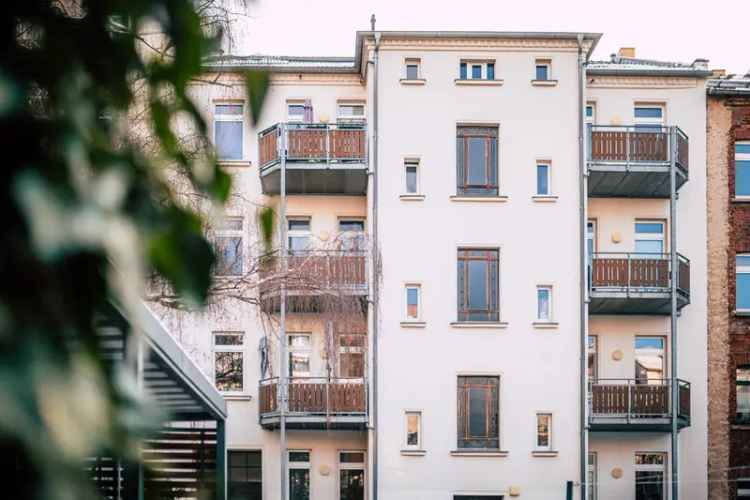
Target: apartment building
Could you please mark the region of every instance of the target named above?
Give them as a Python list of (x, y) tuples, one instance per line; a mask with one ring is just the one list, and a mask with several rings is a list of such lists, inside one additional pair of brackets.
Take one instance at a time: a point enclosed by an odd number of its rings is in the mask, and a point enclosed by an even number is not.
[[(219, 159), (235, 180), (235, 197), (208, 229), (219, 254), (217, 298), (204, 313), (186, 313), (155, 305), (168, 327), (224, 394), (227, 402), (228, 493), (262, 500), (280, 498), (284, 489), (291, 500), (564, 498), (635, 499), (678, 498), (671, 478), (680, 481), (679, 499), (706, 498), (706, 446), (706, 298), (705, 61), (683, 64), (642, 60), (627, 52), (603, 62), (587, 63), (601, 35), (588, 33), (381, 32), (358, 32), (354, 58), (220, 56), (205, 61), (206, 79), (193, 85), (193, 95), (210, 123)], [(257, 123), (250, 116), (242, 74), (249, 68), (269, 71), (270, 87)], [(264, 207), (274, 208), (274, 249), (264, 247), (258, 218)]]
[(750, 243), (747, 233), (748, 207), (747, 202), (750, 198), (750, 182), (747, 177), (750, 166), (750, 74), (743, 76), (727, 76), (720, 72), (708, 84), (708, 161), (707, 165), (708, 209), (708, 290), (709, 294), (708, 309), (709, 423), (708, 430), (710, 499), (733, 499), (750, 498), (750, 403), (750, 344), (747, 337), (750, 284), (745, 277)]

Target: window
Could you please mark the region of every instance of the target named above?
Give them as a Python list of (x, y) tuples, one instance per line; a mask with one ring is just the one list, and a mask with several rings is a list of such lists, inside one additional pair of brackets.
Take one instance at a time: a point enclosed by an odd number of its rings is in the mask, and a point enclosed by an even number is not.
[(498, 127), (482, 127), (460, 126), (457, 129), (457, 194), (473, 196), (498, 196)]
[(311, 357), (311, 335), (308, 333), (287, 333), (289, 364), (288, 375), (293, 378), (298, 377), (311, 377), (310, 363)]
[(664, 500), (666, 491), (665, 484), (665, 479), (666, 453), (635, 453), (635, 478), (636, 500)]
[(588, 461), (587, 468), (588, 466), (587, 487), (587, 500), (597, 500), (597, 454), (594, 452), (588, 452)]
[(750, 423), (750, 365), (736, 367), (736, 422), (739, 423), (746, 424)]
[(750, 196), (750, 141), (735, 142), (735, 196)]
[(213, 332), (214, 368), (214, 384), (218, 391), (229, 393), (242, 393), (244, 389), (244, 334), (237, 332)]
[(405, 78), (408, 80), (416, 80), (420, 79), (421, 60), (416, 58), (406, 59), (405, 64)]
[[(664, 229), (665, 223), (661, 222), (639, 221), (635, 221), (635, 253), (642, 254), (656, 254), (660, 257), (664, 252)], [(639, 255), (638, 257), (643, 258), (649, 255)]]
[(420, 303), (421, 287), (418, 285), (408, 285), (405, 287), (406, 297), (406, 320), (418, 320), (420, 317)]
[[(302, 123), (306, 122), (306, 105), (305, 101), (287, 101), (287, 121), (294, 123)], [(310, 115), (312, 109), (310, 107)]]
[(552, 413), (536, 413), (536, 432), (535, 449), (542, 451), (550, 451), (552, 448)]
[(340, 122), (363, 122), (365, 119), (365, 106), (363, 102), (356, 101), (358, 102), (338, 102), (337, 120)]
[(233, 104), (227, 103), (225, 104), (216, 104), (214, 108), (214, 142), (216, 149), (217, 155), (220, 160), (241, 160), (243, 157), (243, 141), (244, 105), (240, 103)]
[(552, 286), (539, 286), (537, 289), (537, 321), (551, 321), (552, 317)]
[(248, 451), (228, 450), (228, 497), (233, 499), (250, 500), (262, 500), (262, 456), (261, 451)]
[(311, 237), (310, 226), (310, 218), (300, 218), (298, 219), (288, 219), (288, 249), (291, 254), (302, 254), (306, 252), (310, 249), (310, 241)]
[(535, 62), (535, 81), (545, 81), (550, 80), (550, 76), (551, 60), (547, 59), (537, 59)]
[(365, 453), (360, 451), (342, 451), (339, 455), (339, 500), (364, 500), (365, 496)]
[(408, 411), (405, 413), (406, 427), (405, 445), (406, 449), (422, 449), (422, 415), (420, 411)]
[(460, 72), (459, 79), (464, 80), (468, 79), (477, 80), (495, 80), (495, 65), (494, 61), (461, 61), (460, 66)]
[(458, 449), (499, 449), (499, 377), (493, 376), (458, 376)]
[(408, 194), (417, 194), (419, 191), (419, 160), (415, 159), (407, 159), (405, 162), (405, 192)]
[(735, 292), (736, 298), (736, 311), (750, 311), (750, 254), (738, 254), (736, 257), (736, 275), (735, 279), (736, 283), (736, 288)]
[(293, 451), (288, 451), (289, 475), (289, 500), (310, 500), (310, 451)]
[(499, 322), (499, 296), (499, 275), (498, 271), (499, 263), (499, 251), (495, 249), (458, 249), (457, 275), (458, 291), (458, 321), (476, 321)]
[(549, 195), (551, 194), (550, 187), (550, 163), (537, 163), (536, 172), (537, 181), (536, 194), (542, 196)]
[(587, 344), (587, 375), (590, 381), (596, 381), (598, 377), (598, 337), (594, 335), (589, 335)]
[(240, 217), (226, 217), (218, 220), (213, 230), (213, 235), (214, 249), (216, 258), (215, 267), (215, 274), (219, 276), (234, 276), (243, 274), (243, 219)]
[(666, 376), (665, 341), (665, 337), (640, 336), (635, 337), (635, 375), (636, 383), (641, 384), (661, 384)]
[(339, 376), (343, 378), (360, 378), (364, 377), (365, 367), (365, 357), (366, 335), (360, 334), (341, 334), (338, 338), (339, 352), (338, 356), (339, 370)]
[(661, 132), (664, 121), (664, 107), (660, 105), (637, 104), (634, 108), (634, 117), (635, 127), (638, 132)]
[(594, 102), (590, 102), (586, 104), (585, 113), (585, 123), (590, 124), (596, 124), (596, 106)]
[(361, 219), (339, 219), (339, 230), (341, 237), (342, 250), (349, 252), (362, 252), (366, 250), (365, 237), (365, 222)]

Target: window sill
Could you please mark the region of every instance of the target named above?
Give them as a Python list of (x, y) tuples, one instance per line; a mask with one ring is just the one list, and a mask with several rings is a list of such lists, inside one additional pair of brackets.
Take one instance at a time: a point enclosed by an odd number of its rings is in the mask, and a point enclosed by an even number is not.
[(403, 78), (399, 80), (402, 85), (425, 85), (426, 83), (426, 79), (422, 78), (414, 79), (409, 79)]
[(538, 329), (557, 329), (559, 325), (559, 323), (555, 321), (537, 321), (532, 323), (533, 328)]
[(531, 86), (546, 87), (553, 87), (558, 85), (558, 80), (531, 80)]
[(405, 320), (407, 321), (401, 321), (399, 325), (403, 328), (416, 328), (423, 329), (426, 327), (426, 323), (427, 322), (423, 321)]
[(750, 310), (735, 310), (734, 313), (735, 316), (743, 317), (747, 317), (750, 316)]
[(532, 451), (532, 453), (531, 453), (533, 457), (557, 457), (558, 455), (558, 451)]
[(252, 398), (252, 396), (245, 394), (222, 394), (223, 398), (228, 401), (250, 401)]
[(451, 195), (449, 199), (453, 202), (466, 203), (472, 203), (476, 202), (485, 203), (503, 203), (508, 201), (509, 199), (508, 195), (490, 196), (471, 196), (455, 195)]
[(459, 329), (505, 329), (509, 326), (507, 322), (451, 322), (450, 325), (452, 328)]
[(426, 196), (422, 194), (401, 194), (400, 196), (399, 194), (399, 199), (403, 201), (422, 201), (424, 200)]
[(401, 450), (400, 453), (403, 456), (425, 456), (426, 454), (426, 450), (418, 450), (404, 449), (406, 450)]
[(731, 424), (731, 429), (734, 430), (738, 430), (749, 431), (750, 429), (750, 423), (735, 423)]
[(248, 160), (217, 160), (218, 164), (223, 167), (250, 167), (252, 163)]
[(532, 201), (539, 203), (552, 203), (557, 202), (559, 196), (555, 195), (533, 195), (532, 197)]
[(735, 196), (732, 198), (732, 202), (739, 203), (750, 203), (750, 196), (741, 195), (739, 196)]
[(458, 79), (457, 77), (454, 81), (456, 85), (469, 86), (502, 86), (505, 80), (499, 79), (490, 80), (484, 79)]
[(503, 450), (452, 450), (449, 455), (456, 457), (507, 457), (510, 452)]

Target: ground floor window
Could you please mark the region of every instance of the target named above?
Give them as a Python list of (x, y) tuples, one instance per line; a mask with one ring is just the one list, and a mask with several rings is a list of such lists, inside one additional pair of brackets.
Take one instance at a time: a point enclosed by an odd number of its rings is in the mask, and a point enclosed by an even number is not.
[(229, 498), (240, 500), (262, 500), (262, 462), (261, 451), (248, 451), (230, 450), (228, 453), (228, 463), (229, 467), (228, 488)]
[(666, 453), (636, 453), (635, 458), (635, 476), (636, 500), (664, 500), (666, 491), (665, 485)]
[(364, 500), (365, 496), (365, 453), (361, 451), (341, 451), (339, 458), (339, 500)]
[(290, 450), (288, 455), (289, 471), (289, 500), (310, 500), (310, 451), (298, 451)]

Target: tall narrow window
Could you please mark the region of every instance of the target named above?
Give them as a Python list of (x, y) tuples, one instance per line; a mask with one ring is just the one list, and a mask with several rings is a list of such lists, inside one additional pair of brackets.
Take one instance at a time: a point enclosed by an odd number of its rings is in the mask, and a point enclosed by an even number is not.
[(216, 258), (215, 267), (215, 274), (219, 276), (230, 276), (241, 275), (243, 271), (243, 219), (240, 217), (226, 217), (218, 220), (213, 230), (212, 236)]
[(408, 80), (418, 80), (420, 77), (420, 72), (421, 60), (416, 58), (411, 58), (405, 60), (405, 78)]
[(213, 363), (214, 381), (215, 386), (220, 392), (231, 393), (242, 393), (244, 389), (244, 334), (239, 332), (214, 332), (213, 337), (214, 365)]
[(659, 256), (665, 252), (664, 243), (664, 229), (665, 224), (662, 222), (640, 221), (635, 221), (635, 252), (640, 255), (637, 257), (641, 258), (658, 255)]
[(244, 105), (240, 103), (233, 104), (228, 103), (224, 104), (216, 104), (214, 107), (214, 141), (217, 155), (220, 160), (239, 160), (243, 159), (243, 147)]
[(736, 257), (735, 280), (736, 290), (735, 289), (736, 303), (735, 307), (737, 311), (744, 312), (750, 312), (750, 254), (738, 254)]
[(498, 127), (480, 127), (458, 126), (457, 131), (457, 194), (473, 196), (498, 196)]
[(365, 369), (365, 358), (366, 336), (362, 334), (340, 334), (338, 337), (339, 355), (338, 353), (339, 372), (339, 376), (343, 378), (360, 378), (364, 377)]
[(289, 473), (289, 500), (310, 500), (310, 451), (294, 451), (290, 450), (288, 453)]
[(636, 453), (635, 458), (635, 488), (636, 492), (635, 497), (636, 500), (663, 500), (665, 497), (665, 485), (666, 453)]
[(634, 108), (634, 117), (635, 127), (638, 132), (661, 132), (664, 124), (664, 107), (661, 105), (637, 104)]
[(543, 196), (550, 194), (550, 163), (543, 163), (539, 162), (541, 163), (537, 163), (536, 171), (537, 183), (536, 194)]
[(585, 113), (585, 122), (588, 124), (596, 124), (596, 106), (594, 102), (590, 102), (586, 104)]
[(342, 240), (342, 250), (349, 252), (362, 252), (366, 250), (365, 239), (365, 222), (361, 219), (339, 219), (339, 229)]
[(535, 449), (542, 451), (548, 451), (552, 449), (552, 413), (536, 413), (536, 432)]
[(300, 218), (298, 219), (288, 219), (288, 249), (291, 254), (303, 254), (309, 250), (311, 245), (310, 244), (311, 235), (310, 228), (310, 218)]
[(289, 365), (288, 374), (291, 378), (304, 377), (311, 377), (311, 372), (310, 364), (311, 358), (311, 335), (308, 333), (287, 333)]
[(539, 286), (537, 289), (537, 321), (552, 321), (552, 287), (548, 286)]
[(422, 413), (418, 411), (408, 411), (405, 413), (406, 425), (406, 430), (405, 449), (422, 449), (422, 433), (421, 429), (422, 425)]
[(739, 197), (750, 196), (750, 141), (735, 142), (735, 195)]
[(551, 60), (547, 59), (537, 59), (535, 62), (535, 81), (545, 81), (550, 80), (550, 74)]
[(458, 301), (458, 321), (476, 321), (495, 322), (499, 321), (499, 275), (498, 271), (499, 263), (499, 251), (495, 249), (458, 249), (457, 279), (458, 289), (457, 293)]
[(596, 382), (598, 375), (598, 337), (594, 335), (589, 335), (587, 344), (587, 374), (589, 381)]
[(594, 452), (588, 452), (588, 463), (587, 465), (588, 469), (587, 500), (597, 500), (597, 490), (598, 492), (597, 483), (598, 478), (597, 469), (597, 454)]
[(735, 421), (738, 423), (746, 424), (750, 423), (750, 365), (736, 367), (736, 417)]
[(645, 336), (637, 336), (635, 339), (635, 375), (636, 383), (643, 384), (661, 384), (666, 376), (665, 337)]
[(406, 320), (418, 320), (420, 317), (420, 300), (421, 290), (419, 285), (408, 285), (405, 287), (406, 295)]
[(408, 194), (417, 194), (419, 191), (419, 160), (413, 159), (407, 159), (405, 162), (405, 192)]
[(365, 453), (360, 451), (342, 451), (339, 455), (339, 500), (364, 500), (365, 496)]
[(228, 460), (228, 497), (233, 499), (254, 500), (262, 500), (262, 456), (261, 451), (251, 451), (227, 450)]
[(499, 449), (499, 377), (475, 376), (458, 376), (458, 414), (457, 418), (458, 428), (458, 441), (457, 445), (459, 449), (473, 448), (478, 449)]

